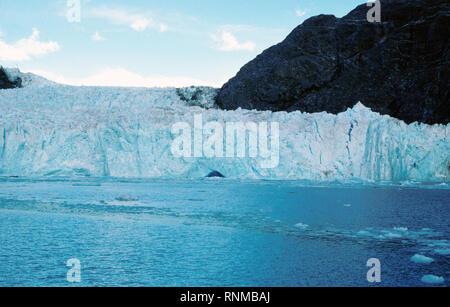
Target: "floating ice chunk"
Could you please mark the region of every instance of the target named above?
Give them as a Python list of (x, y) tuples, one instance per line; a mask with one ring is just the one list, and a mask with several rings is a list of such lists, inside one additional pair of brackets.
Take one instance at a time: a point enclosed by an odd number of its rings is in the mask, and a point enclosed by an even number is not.
[(397, 233), (387, 232), (385, 235), (386, 238), (394, 239), (399, 238), (403, 237), (402, 236), (401, 234)]
[(450, 255), (450, 249), (436, 249), (435, 252), (436, 253), (440, 255), (442, 255), (446, 256)]
[(428, 245), (431, 247), (447, 248), (450, 247), (450, 243), (446, 240), (434, 240)]
[(366, 231), (362, 230), (364, 231), (359, 231), (357, 234), (357, 235), (362, 236), (373, 237), (373, 234), (368, 231)]
[(435, 259), (427, 257), (423, 255), (417, 254), (412, 257), (411, 258), (410, 260), (415, 263), (425, 264), (429, 264), (435, 261), (433, 260)]
[(343, 206), (348, 208), (353, 206), (350, 204), (343, 204), (345, 205)]
[(302, 229), (304, 230), (308, 228), (309, 226), (309, 225), (301, 223), (299, 223), (294, 226), (297, 228)]
[(445, 279), (443, 277), (439, 277), (434, 275), (425, 275), (421, 280), (422, 282), (430, 284), (440, 284), (445, 282)]
[(363, 230), (356, 233), (357, 236), (367, 237), (369, 238), (378, 239), (382, 240), (386, 238), (382, 235), (373, 233), (369, 231)]
[(394, 227), (394, 229), (395, 231), (406, 232), (408, 231), (408, 228), (404, 227)]
[(134, 202), (140, 200), (136, 197), (133, 197), (128, 195), (125, 195), (121, 196), (115, 199), (122, 202)]

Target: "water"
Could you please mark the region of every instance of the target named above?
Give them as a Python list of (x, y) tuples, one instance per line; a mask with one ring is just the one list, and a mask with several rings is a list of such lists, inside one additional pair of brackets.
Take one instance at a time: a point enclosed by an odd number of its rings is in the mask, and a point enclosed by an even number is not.
[[(212, 180), (187, 181), (97, 179), (76, 179), (30, 180), (0, 178), (0, 286), (368, 286), (366, 262), (370, 258), (379, 258), (382, 265), (382, 286), (423, 286), (422, 277), (431, 274), (444, 277), (446, 281), (440, 286), (447, 286), (450, 275), (449, 256), (442, 253), (450, 248), (450, 190), (447, 185), (423, 186), (375, 186), (330, 184), (314, 185), (297, 182)], [(81, 261), (82, 282), (77, 284), (68, 283), (66, 261), (74, 257)], [(435, 259), (429, 265), (415, 263), (410, 260), (416, 253)]]

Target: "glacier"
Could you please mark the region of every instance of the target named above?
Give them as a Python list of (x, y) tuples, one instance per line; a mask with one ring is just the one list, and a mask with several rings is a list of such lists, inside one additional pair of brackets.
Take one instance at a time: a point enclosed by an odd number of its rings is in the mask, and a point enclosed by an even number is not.
[[(327, 181), (354, 179), (372, 182), (401, 182), (406, 181), (429, 182), (448, 182), (450, 170), (450, 125), (409, 124), (391, 117), (373, 112), (360, 103), (345, 112), (335, 115), (326, 113), (278, 112), (247, 110), (226, 111), (214, 108), (214, 99), (217, 89), (194, 87), (184, 89), (164, 88), (74, 87), (57, 84), (30, 74), (25, 75), (13, 70), (8, 70), (12, 77), (20, 75), (24, 80), (22, 89), (0, 90), (0, 176), (40, 177), (53, 176), (77, 176), (133, 178), (203, 178), (212, 171), (218, 171), (228, 178)], [(171, 126), (177, 122), (193, 123), (194, 114), (202, 114), (204, 121), (233, 122), (278, 122), (280, 129), (280, 161), (278, 167), (271, 169), (261, 168), (260, 158), (177, 158), (172, 155), (171, 146), (175, 136), (171, 132)]]

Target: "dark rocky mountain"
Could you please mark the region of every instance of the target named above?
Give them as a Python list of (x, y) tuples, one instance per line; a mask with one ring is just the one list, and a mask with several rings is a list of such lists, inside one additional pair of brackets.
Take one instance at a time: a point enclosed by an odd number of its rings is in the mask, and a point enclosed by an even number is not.
[(22, 81), (20, 78), (15, 79), (17, 80), (11, 81), (9, 78), (5, 70), (0, 65), (0, 89), (9, 89), (14, 88), (21, 87)]
[(235, 109), (239, 107), (258, 110), (320, 112), (340, 113), (360, 101), (374, 111), (401, 119), (409, 123), (416, 121), (432, 124), (437, 123), (448, 124), (450, 115), (448, 85), (449, 63), (449, 39), (450, 2), (442, 0), (381, 0), (381, 22), (371, 23), (366, 19), (369, 8), (366, 3), (358, 7), (341, 19), (331, 15), (322, 15), (310, 18), (292, 32), (283, 42), (268, 49), (241, 69), (238, 74), (222, 87), (219, 93), (216, 104), (223, 109)]

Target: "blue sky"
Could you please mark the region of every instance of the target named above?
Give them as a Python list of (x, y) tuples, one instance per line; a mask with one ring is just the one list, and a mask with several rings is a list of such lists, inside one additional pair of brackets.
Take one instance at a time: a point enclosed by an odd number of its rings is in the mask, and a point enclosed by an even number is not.
[(173, 86), (185, 86), (190, 84), (219, 86), (236, 74), (239, 68), (268, 47), (281, 41), (297, 26), (309, 17), (320, 14), (333, 14), (340, 17), (365, 1), (349, 0), (209, 0), (129, 0), (125, 1), (103, 0), (80, 0), (81, 13), (79, 22), (71, 22), (67, 17), (68, 5), (66, 0), (0, 0), (0, 64), (9, 67), (18, 67), (22, 70), (38, 73), (56, 81), (78, 85)]

